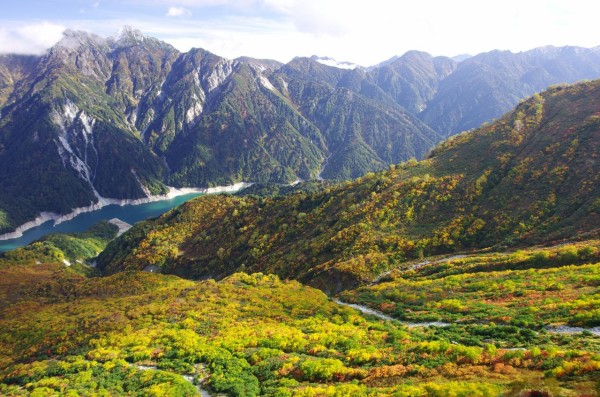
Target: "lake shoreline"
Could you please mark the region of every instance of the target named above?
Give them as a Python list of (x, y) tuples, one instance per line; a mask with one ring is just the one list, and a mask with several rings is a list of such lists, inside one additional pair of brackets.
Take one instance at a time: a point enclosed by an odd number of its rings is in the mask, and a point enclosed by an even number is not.
[(132, 205), (136, 205), (171, 199), (180, 196), (193, 193), (206, 194), (226, 193), (236, 192), (252, 185), (250, 182), (240, 182), (232, 185), (212, 187), (208, 188), (179, 188), (169, 187), (169, 193), (162, 195), (152, 195), (144, 198), (134, 199), (119, 199), (99, 197), (98, 202), (89, 206), (76, 208), (67, 214), (60, 214), (49, 212), (42, 212), (33, 220), (25, 223), (19, 226), (14, 231), (0, 235), (0, 241), (15, 239), (22, 237), (24, 232), (31, 229), (39, 226), (49, 221), (54, 221), (54, 225), (71, 220), (80, 214), (98, 210), (109, 205), (117, 205), (121, 206)]

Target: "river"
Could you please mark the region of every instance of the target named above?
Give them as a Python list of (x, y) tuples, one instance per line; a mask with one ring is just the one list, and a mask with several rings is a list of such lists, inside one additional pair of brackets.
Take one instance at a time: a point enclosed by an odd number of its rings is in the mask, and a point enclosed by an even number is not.
[(30, 243), (50, 233), (66, 233), (81, 232), (86, 230), (96, 223), (105, 220), (116, 218), (128, 223), (132, 224), (149, 218), (156, 217), (181, 204), (195, 197), (202, 195), (202, 193), (197, 192), (176, 196), (168, 199), (146, 203), (133, 205), (108, 205), (97, 210), (89, 212), (82, 213), (69, 220), (54, 225), (54, 221), (50, 220), (40, 225), (24, 231), (22, 237), (0, 241), (0, 251), (5, 251), (12, 250)]

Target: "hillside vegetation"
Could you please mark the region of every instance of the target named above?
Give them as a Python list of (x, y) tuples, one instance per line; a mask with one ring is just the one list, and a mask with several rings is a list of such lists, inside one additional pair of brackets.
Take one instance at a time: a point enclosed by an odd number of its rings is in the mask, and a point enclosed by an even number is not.
[(600, 242), (595, 240), (549, 248), (522, 250), (509, 253), (492, 253), (431, 259), (403, 265), (385, 274), (374, 283), (342, 294), (342, 298), (350, 302), (364, 304), (399, 319), (416, 322), (433, 321), (457, 322), (463, 324), (500, 324), (535, 329), (554, 324), (565, 323), (570, 326), (589, 327), (600, 326), (600, 305), (598, 301), (598, 290), (600, 278)]
[(109, 273), (155, 265), (165, 272), (193, 278), (222, 277), (240, 270), (274, 273), (282, 277), (297, 279), (328, 291), (338, 291), (362, 284), (405, 261), (426, 256), (492, 247), (499, 249), (535, 243), (549, 243), (569, 238), (597, 236), (600, 219), (600, 163), (597, 156), (600, 143), (600, 81), (555, 87), (522, 103), (498, 121), (470, 133), (458, 135), (436, 148), (428, 159), (420, 162), (410, 161), (385, 171), (318, 191), (271, 198), (214, 196), (195, 199), (155, 220), (142, 223), (110, 244), (99, 258), (99, 267)]
[(11, 251), (0, 253), (0, 264), (20, 264), (61, 262), (70, 266), (73, 271), (88, 275), (97, 274), (96, 270), (89, 266), (107, 244), (117, 236), (118, 227), (111, 223), (104, 221), (95, 225), (85, 232), (77, 233), (56, 233), (47, 235), (23, 247)]
[(28, 284), (1, 299), (0, 322), (0, 392), (4, 395), (92, 395), (189, 396), (198, 394), (198, 389), (187, 380), (200, 383), (202, 388), (232, 396), (447, 396), (451, 395), (486, 396), (535, 390), (571, 396), (580, 393), (594, 395), (599, 372), (598, 339), (593, 337), (526, 333), (517, 334), (499, 326), (486, 332), (494, 341), (481, 342), (481, 330), (465, 330), (460, 342), (455, 341), (456, 334), (437, 327), (413, 327), (368, 316), (330, 300), (320, 291), (292, 281), (281, 281), (274, 275), (236, 273), (219, 282), (211, 280), (198, 282), (183, 280), (178, 277), (139, 272), (124, 272), (109, 277), (87, 279), (72, 273), (62, 264), (0, 265), (4, 282), (16, 283), (26, 277)]

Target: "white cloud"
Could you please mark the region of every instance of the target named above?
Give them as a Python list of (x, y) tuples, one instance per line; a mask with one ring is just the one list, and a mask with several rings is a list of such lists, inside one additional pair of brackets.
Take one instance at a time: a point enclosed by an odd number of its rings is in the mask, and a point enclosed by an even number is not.
[[(112, 34), (124, 25), (134, 26), (145, 34), (169, 42), (184, 52), (195, 46), (231, 58), (244, 55), (260, 58), (270, 58), (285, 62), (296, 56), (320, 55), (368, 66), (413, 49), (426, 51), (434, 55), (474, 54), (495, 49), (521, 51), (544, 45), (575, 45), (589, 47), (600, 45), (600, 30), (595, 20), (600, 10), (600, 5), (586, 0), (507, 0), (501, 3), (476, 0), (438, 0), (402, 1), (377, 0), (361, 1), (333, 0), (126, 0), (132, 11), (128, 13), (118, 12), (118, 17), (98, 18), (99, 14), (86, 12), (89, 18), (72, 19), (43, 24), (0, 20), (0, 51), (41, 52), (60, 38), (63, 25), (75, 30), (88, 30), (103, 36)], [(21, 29), (22, 25), (44, 27), (46, 31), (28, 34)], [(175, 16), (190, 16), (186, 18), (163, 18), (167, 9), (188, 10), (170, 12)], [(103, 1), (102, 8), (108, 13), (108, 2)]]
[(42, 54), (50, 47), (62, 38), (62, 33), (65, 29), (64, 25), (47, 22), (42, 22), (30, 24), (10, 26), (0, 27), (0, 53), (38, 54)]
[[(175, 6), (182, 6), (197, 8), (219, 6), (225, 6), (235, 8), (247, 8), (251, 6), (255, 7), (259, 5), (266, 0), (154, 0), (159, 3), (164, 4)], [(147, 2), (147, 0), (133, 0), (142, 3)]]
[[(521, 51), (544, 45), (576, 45), (590, 47), (600, 44), (600, 32), (594, 19), (597, 14), (590, 9), (598, 6), (587, 5), (588, 11), (584, 12), (582, 7), (571, 7), (562, 0), (527, 1), (511, 0), (495, 4), (472, 0), (401, 2), (392, 2), (385, 0), (354, 1), (330, 0), (239, 0), (156, 0), (155, 5), (159, 7), (166, 5), (174, 7), (184, 6), (195, 13), (191, 18), (158, 18), (122, 15), (119, 19), (72, 21), (66, 25), (76, 29), (88, 29), (106, 37), (125, 24), (138, 28), (145, 34), (167, 41), (183, 52), (195, 46), (232, 59), (243, 55), (259, 58), (270, 58), (285, 62), (296, 56), (322, 55), (367, 66), (372, 65), (414, 49), (437, 55), (451, 56), (463, 53), (475, 54), (495, 49)], [(208, 13), (195, 12), (196, 7), (222, 6)], [(257, 8), (249, 11), (239, 7), (253, 5)], [(587, 0), (568, 0), (577, 3)]]
[(166, 15), (168, 17), (189, 17), (192, 15), (191, 11), (185, 8), (181, 7), (170, 7), (167, 12)]
[(502, 2), (483, 2), (479, 0), (433, 0), (407, 1), (371, 0), (365, 1), (329, 0), (262, 0), (263, 5), (277, 12), (294, 27), (298, 34), (313, 35), (319, 40), (308, 39), (315, 53), (367, 65), (372, 64), (413, 49), (423, 50), (436, 55), (455, 55), (461, 53), (477, 53), (496, 49), (525, 50), (544, 45), (569, 45), (592, 46), (600, 44), (600, 31), (594, 20), (600, 10), (600, 6), (583, 0), (506, 0)]

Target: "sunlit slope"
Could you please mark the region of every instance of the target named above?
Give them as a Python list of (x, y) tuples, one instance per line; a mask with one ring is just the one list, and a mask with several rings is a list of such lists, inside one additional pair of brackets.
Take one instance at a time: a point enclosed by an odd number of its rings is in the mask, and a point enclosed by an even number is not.
[(596, 235), (600, 217), (600, 163), (597, 156), (600, 143), (600, 82), (591, 82), (568, 87), (557, 87), (524, 102), (503, 118), (472, 133), (457, 136), (439, 146), (430, 158), (421, 162), (411, 162), (315, 193), (300, 193), (278, 198), (234, 197), (214, 196), (197, 199), (157, 219), (142, 224), (112, 243), (100, 257), (100, 268), (110, 272), (156, 265), (164, 271), (194, 278), (223, 277), (241, 269), (274, 273), (286, 278), (294, 278), (328, 290), (338, 290), (358, 285), (403, 261), (430, 255), (492, 246), (501, 247), (553, 241), (583, 235)]

